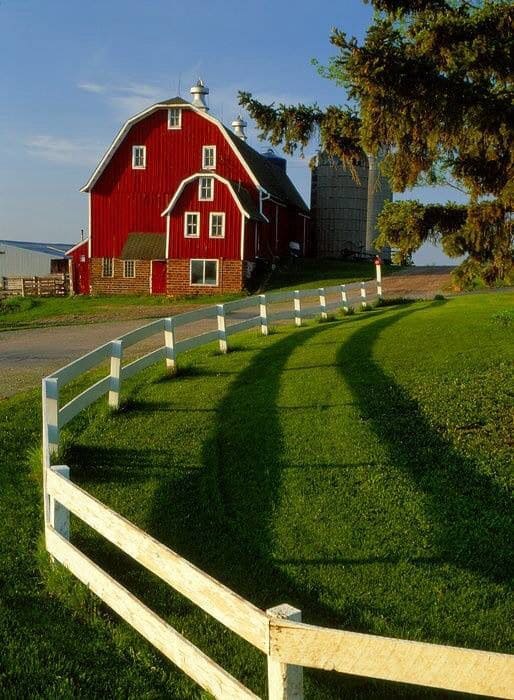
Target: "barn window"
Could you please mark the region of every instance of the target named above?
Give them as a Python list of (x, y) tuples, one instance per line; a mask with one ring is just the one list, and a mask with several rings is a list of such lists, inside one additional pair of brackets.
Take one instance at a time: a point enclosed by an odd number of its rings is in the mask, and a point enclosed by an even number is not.
[(209, 177), (201, 177), (199, 183), (199, 199), (201, 200), (212, 201), (214, 197), (214, 185), (213, 178)]
[(168, 129), (181, 129), (181, 118), (182, 110), (176, 107), (168, 109)]
[(208, 260), (192, 259), (190, 263), (190, 284), (198, 286), (218, 286), (218, 260)]
[(221, 212), (211, 212), (209, 216), (209, 236), (212, 238), (223, 238), (225, 235), (225, 213)]
[(216, 146), (202, 146), (202, 165), (203, 169), (216, 169)]
[(132, 169), (146, 169), (146, 147), (142, 145), (135, 145), (132, 149)]
[(102, 258), (102, 277), (113, 277), (113, 273), (114, 269), (113, 264), (113, 258)]
[(199, 212), (186, 212), (184, 216), (184, 237), (199, 237), (200, 233), (200, 216)]
[(124, 277), (129, 278), (134, 278), (135, 276), (135, 260), (125, 260), (124, 263)]

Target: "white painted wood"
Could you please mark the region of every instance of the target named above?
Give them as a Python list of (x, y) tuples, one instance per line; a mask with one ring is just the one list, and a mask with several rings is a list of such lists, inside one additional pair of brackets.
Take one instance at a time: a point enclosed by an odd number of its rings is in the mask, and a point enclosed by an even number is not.
[(374, 267), (376, 267), (376, 278), (377, 294), (379, 299), (381, 299), (383, 295), (382, 288), (382, 268), (381, 264), (378, 264)]
[[(54, 496), (49, 495), (49, 523), (52, 528), (68, 541), (70, 537), (70, 515), (69, 510), (53, 497)], [(58, 474), (63, 478), (69, 480), (70, 476), (69, 466), (63, 465), (50, 466), (50, 470)]]
[(302, 316), (301, 309), (301, 305), (300, 294), (297, 289), (294, 293), (294, 308), (295, 326), (300, 327), (301, 325), (301, 320)]
[(222, 353), (226, 353), (228, 351), (227, 338), (224, 307), (222, 303), (217, 306), (217, 316), (218, 334), (219, 348)]
[(111, 357), (110, 376), (110, 380), (108, 402), (109, 407), (116, 410), (119, 408), (121, 387), (121, 367), (123, 351), (123, 340), (114, 340), (112, 343)]
[(58, 378), (53, 376), (43, 379), (43, 403), (42, 407), (43, 421), (43, 452), (47, 457), (45, 466), (49, 467), (50, 461), (50, 457), (57, 452), (59, 443), (59, 427), (60, 423), (59, 416), (59, 386), (60, 382)]
[(165, 346), (166, 368), (169, 374), (175, 374), (177, 370), (176, 359), (176, 354), (175, 345), (176, 347), (174, 317), (169, 317), (164, 319), (165, 339)]
[(297, 290), (301, 299), (308, 298), (317, 299), (319, 295), (319, 290), (317, 289), (305, 289), (301, 290)]
[(164, 319), (157, 319), (157, 320), (140, 327), (121, 336), (117, 339), (123, 341), (124, 348), (127, 348), (160, 332), (164, 329)]
[(384, 637), (319, 627), (283, 620), (270, 620), (270, 653), (283, 662), (349, 674), (501, 698), (514, 699), (514, 655), (509, 655)]
[(325, 289), (323, 288), (319, 288), (318, 291), (319, 296), (319, 300), (321, 319), (327, 320), (327, 309)]
[(366, 308), (367, 307), (366, 296), (366, 287), (365, 282), (361, 282), (360, 292), (361, 298), (361, 302), (362, 308)]
[(211, 306), (174, 316), (175, 329), (183, 325), (206, 319), (213, 318), (217, 315), (217, 310), (216, 306)]
[(121, 374), (122, 379), (125, 380), (146, 368), (164, 359), (166, 355), (166, 350), (165, 346), (161, 346), (128, 364), (122, 367)]
[(111, 349), (111, 342), (108, 342), (65, 366), (50, 375), (50, 377), (59, 379), (59, 386), (62, 387), (71, 380), (91, 369), (110, 357)]
[(164, 655), (204, 689), (216, 698), (231, 700), (238, 700), (242, 698), (258, 698), (254, 694), (152, 611), (127, 590), (54, 530), (48, 526), (46, 534), (49, 552), (105, 603), (150, 642)]
[(294, 319), (294, 309), (286, 309), (276, 312), (268, 313), (268, 322), (278, 321), (283, 320), (289, 320)]
[(259, 304), (260, 296), (251, 296), (245, 298), (226, 303), (224, 304), (225, 310), (226, 315), (241, 309), (245, 309)]
[(224, 625), (262, 651), (267, 653), (268, 645), (268, 620), (265, 613), (223, 585), (110, 509), (76, 485), (49, 471), (47, 478), (47, 491), (73, 513), (108, 540), (190, 600)]
[[(109, 391), (110, 383), (110, 375), (100, 380), (78, 395), (59, 410), (59, 427), (63, 427), (75, 416), (81, 411)], [(123, 377), (123, 369), (122, 374)]]
[(219, 337), (217, 329), (189, 338), (183, 340), (176, 343), (176, 353), (177, 357), (181, 353), (212, 342), (218, 340)]
[(261, 325), (261, 316), (256, 316), (251, 318), (242, 320), (243, 321), (226, 326), (225, 333), (227, 337), (233, 334), (256, 326)]
[(267, 302), (266, 296), (266, 294), (259, 295), (259, 308), (261, 328), (261, 335), (267, 336), (269, 332), (268, 325)]
[[(268, 656), (268, 694), (269, 700), (303, 700), (303, 670), (302, 666), (286, 664), (270, 652)], [(267, 610), (267, 615), (272, 619), (280, 619), (301, 622), (302, 615), (300, 610), (293, 607), (287, 604), (283, 604)]]
[(286, 291), (284, 292), (276, 292), (267, 294), (267, 298), (268, 304), (273, 303), (284, 302), (292, 300), (294, 297), (294, 291)]

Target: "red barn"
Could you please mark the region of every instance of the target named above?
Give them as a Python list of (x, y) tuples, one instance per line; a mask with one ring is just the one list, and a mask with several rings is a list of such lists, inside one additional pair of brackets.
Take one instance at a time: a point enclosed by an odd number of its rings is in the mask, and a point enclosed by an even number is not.
[(203, 97), (209, 90), (200, 82), (190, 90), (194, 97), (192, 104), (178, 97), (151, 106), (126, 122), (82, 190), (89, 195), (89, 236), (85, 271), (83, 245), (78, 251), (83, 268), (75, 274), (76, 288), (83, 293), (146, 293), (176, 295), (241, 291), (254, 269), (256, 259), (287, 255), (291, 241), (298, 243), (304, 255), (309, 246), (309, 210), (286, 173), (285, 160), (271, 152), (260, 154), (245, 142), (244, 123), (240, 118), (232, 123), (233, 132), (209, 113)]

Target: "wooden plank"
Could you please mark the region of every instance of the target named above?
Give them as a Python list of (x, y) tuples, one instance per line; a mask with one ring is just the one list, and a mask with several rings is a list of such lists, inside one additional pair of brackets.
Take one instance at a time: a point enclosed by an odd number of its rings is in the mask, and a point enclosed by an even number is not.
[(251, 296), (245, 298), (226, 303), (224, 305), (226, 314), (234, 312), (241, 309), (245, 309), (254, 306), (258, 305), (260, 302), (258, 296)]
[(260, 316), (256, 316), (248, 319), (243, 320), (237, 323), (232, 324), (226, 327), (226, 335), (228, 336), (241, 331), (257, 326), (261, 326), (261, 320)]
[[(283, 663), (278, 659), (272, 655), (268, 655), (268, 694), (269, 700), (303, 700), (304, 696), (303, 691), (303, 667)], [(302, 614), (300, 610), (287, 604), (283, 604), (266, 610), (268, 617), (297, 621), (301, 622)]]
[(216, 306), (217, 310), (217, 320), (218, 336), (219, 350), (223, 353), (227, 353), (228, 349), (226, 327), (225, 312), (223, 303)]
[(287, 291), (283, 292), (278, 292), (265, 295), (267, 296), (268, 304), (289, 301), (293, 300), (294, 296), (294, 291)]
[(502, 698), (514, 699), (514, 656), (509, 655), (370, 635), (324, 628), (282, 620), (270, 620), (270, 654), (277, 656), (283, 662), (354, 675)]
[(65, 366), (48, 376), (54, 378), (58, 378), (60, 387), (61, 387), (73, 379), (91, 369), (110, 357), (111, 351), (111, 342), (108, 342)]
[(265, 653), (268, 649), (268, 619), (264, 612), (223, 585), (107, 507), (74, 484), (63, 479), (60, 475), (49, 471), (47, 475), (47, 489), (49, 494), (108, 540), (186, 597), (224, 625)]
[(218, 330), (214, 330), (177, 342), (175, 347), (176, 355), (180, 353), (200, 346), (214, 341), (218, 340), (219, 337)]
[(131, 593), (50, 527), (46, 527), (47, 548), (50, 554), (70, 571), (94, 593), (180, 669), (214, 697), (235, 700), (241, 698), (258, 698), (253, 693), (142, 603)]
[(124, 349), (125, 348), (129, 347), (156, 334), (161, 331), (164, 331), (164, 319), (157, 319), (157, 320), (140, 327), (123, 335), (118, 337), (117, 340), (122, 340)]
[(110, 375), (100, 380), (78, 395), (59, 410), (59, 428), (65, 425), (82, 410), (88, 406), (109, 391), (110, 385)]
[(174, 322), (175, 328), (180, 326), (198, 321), (216, 317), (217, 313), (216, 306), (212, 306), (208, 307), (205, 307), (194, 311), (188, 312), (174, 316)]
[(127, 379), (140, 371), (165, 358), (166, 354), (166, 349), (164, 345), (150, 352), (126, 365), (121, 368), (121, 376), (123, 380)]

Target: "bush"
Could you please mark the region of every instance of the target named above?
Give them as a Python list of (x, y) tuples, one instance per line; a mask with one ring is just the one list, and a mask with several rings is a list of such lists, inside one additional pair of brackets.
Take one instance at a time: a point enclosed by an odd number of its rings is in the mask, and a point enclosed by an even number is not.
[(350, 306), (346, 309), (342, 309), (342, 312), (343, 316), (351, 316), (355, 314), (355, 310), (354, 307)]
[(376, 307), (381, 308), (379, 307), (384, 307), (400, 305), (411, 304), (415, 300), (403, 297), (386, 298), (380, 297), (376, 303)]
[(15, 313), (29, 310), (39, 305), (40, 300), (32, 297), (12, 296), (0, 300), (0, 313)]

